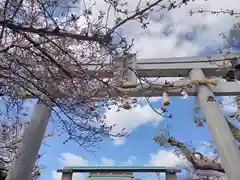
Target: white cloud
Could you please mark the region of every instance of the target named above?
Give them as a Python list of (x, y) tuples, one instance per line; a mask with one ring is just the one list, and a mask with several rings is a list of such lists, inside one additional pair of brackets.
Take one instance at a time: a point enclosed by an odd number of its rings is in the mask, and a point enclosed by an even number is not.
[[(115, 106), (110, 106), (110, 110), (107, 109), (105, 113), (106, 117), (106, 122), (110, 125), (116, 124), (115, 128), (114, 126), (113, 128), (113, 132), (120, 132), (124, 127), (128, 133), (130, 133), (135, 129), (142, 125), (147, 124), (151, 124), (156, 125), (164, 119), (160, 116), (160, 115), (153, 111), (149, 105), (142, 105), (144, 106), (137, 105), (136, 107), (129, 110), (121, 109), (118, 113), (117, 111), (117, 107)], [(124, 143), (125, 138), (120, 138), (122, 139), (116, 139), (114, 142), (115, 145), (119, 145)]]
[[(189, 2), (187, 6), (184, 5), (180, 8), (176, 8), (170, 11), (164, 10), (160, 10), (156, 13), (150, 15), (150, 24), (146, 30), (142, 29), (139, 24), (133, 21), (124, 25), (122, 29), (121, 28), (122, 33), (130, 38), (134, 37), (136, 40), (134, 48), (134, 51), (139, 52), (138, 57), (144, 58), (153, 57), (163, 57), (186, 56), (196, 55), (207, 46), (214, 46), (218, 43), (222, 43), (219, 34), (228, 32), (237, 19), (232, 16), (226, 15), (212, 15), (211, 13), (203, 14), (196, 14), (190, 17), (190, 9), (196, 11), (200, 9), (211, 10), (232, 9), (239, 13), (240, 7), (235, 5), (238, 4), (238, 0), (231, 0), (225, 1), (213, 0), (209, 1), (201, 0)], [(187, 32), (195, 32), (196, 37), (195, 37), (194, 41), (182, 41), (179, 45), (179, 35)], [(107, 9), (106, 3), (102, 0), (98, 0), (96, 8), (93, 13), (97, 16), (97, 11)], [(128, 4), (126, 8), (130, 11), (134, 11), (139, 1), (126, 0)], [(169, 5), (169, 0), (163, 0), (159, 5)], [(167, 36), (163, 35), (163, 30), (168, 29), (169, 33)], [(115, 17), (110, 15), (108, 18), (112, 23)], [(142, 1), (142, 6), (145, 6), (145, 1)], [(150, 0), (149, 2), (155, 2), (154, 0)]]
[(109, 158), (103, 156), (103, 158), (102, 156), (100, 160), (101, 164), (99, 165), (103, 166), (101, 165), (106, 166), (112, 166), (117, 165), (121, 166), (122, 165), (126, 166), (130, 166), (134, 164), (136, 160), (136, 157), (134, 156), (129, 156), (127, 160), (119, 163), (117, 164), (113, 159)]
[[(184, 56), (188, 56), (195, 55), (202, 51), (204, 47), (213, 45), (217, 43), (221, 43), (221, 39), (219, 36), (220, 33), (225, 33), (231, 28), (232, 24), (236, 22), (236, 19), (227, 15), (221, 15), (217, 16), (210, 14), (189, 16), (189, 12), (191, 8), (196, 10), (202, 8), (208, 10), (219, 10), (223, 8), (235, 9), (237, 1), (235, 0), (231, 0), (227, 2), (220, 2), (217, 0), (212, 0), (207, 2), (203, 0), (199, 0), (188, 4), (188, 6), (184, 6), (181, 8), (176, 8), (174, 11), (164, 12), (164, 16), (166, 20), (159, 22), (153, 22), (149, 27), (149, 32), (154, 35), (150, 36), (146, 33), (139, 38), (135, 45), (135, 49), (139, 51), (139, 56), (144, 57), (165, 57)], [(180, 46), (176, 46), (178, 39), (179, 34), (186, 32), (192, 32), (196, 26), (200, 26), (201, 25), (207, 26), (204, 31), (198, 31), (196, 39), (194, 42), (186, 41), (182, 42)], [(160, 36), (163, 28), (169, 25), (171, 23), (172, 33), (167, 36)]]
[(150, 154), (150, 160), (149, 164), (152, 165), (156, 166), (160, 166), (175, 167), (185, 165), (187, 164), (187, 162), (186, 160), (182, 158), (177, 156), (173, 151), (160, 150), (155, 154)]
[(77, 156), (69, 152), (65, 153), (62, 153), (59, 159), (59, 160), (63, 166), (85, 166), (89, 164), (88, 160), (80, 156)]
[(124, 144), (125, 142), (125, 138), (116, 138), (115, 140), (114, 138), (113, 144), (117, 146), (120, 145)]
[(136, 157), (134, 156), (130, 156), (127, 161), (126, 161), (122, 164), (125, 165), (129, 166), (133, 165), (136, 160)]
[(102, 165), (111, 166), (115, 164), (114, 160), (110, 159), (111, 158), (102, 157), (101, 160)]

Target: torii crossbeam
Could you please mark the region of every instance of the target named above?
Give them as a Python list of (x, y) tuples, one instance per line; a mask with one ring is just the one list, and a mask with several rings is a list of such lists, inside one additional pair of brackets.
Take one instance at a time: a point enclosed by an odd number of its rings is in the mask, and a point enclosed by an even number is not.
[[(127, 77), (127, 84), (131, 86), (137, 86), (137, 78), (135, 73), (142, 77), (156, 77), (160, 76), (165, 77), (188, 77), (192, 80), (202, 80), (206, 78), (226, 77), (228, 72), (236, 68), (236, 74), (238, 71), (238, 62), (240, 58), (240, 54), (230, 54), (226, 55), (219, 55), (200, 57), (201, 56), (193, 57), (165, 58), (149, 59), (137, 59), (135, 54), (124, 58), (119, 58), (108, 64), (104, 70), (94, 70), (99, 64), (87, 64), (83, 65), (88, 69), (89, 73), (94, 73), (101, 77), (111, 77), (114, 73), (115, 62), (121, 66), (121, 75), (119, 81)], [(222, 95), (226, 96), (231, 95), (240, 95), (240, 85), (236, 82), (226, 82), (220, 81), (216, 87), (201, 85), (195, 86), (189, 89), (189, 95), (196, 95), (209, 126), (213, 138), (216, 144), (217, 150), (220, 156), (223, 168), (224, 168), (229, 180), (238, 180), (240, 176), (240, 172), (237, 168), (240, 167), (240, 154), (236, 144), (219, 105), (217, 101), (211, 101), (207, 101), (208, 97), (213, 97), (214, 100), (214, 95)], [(25, 130), (23, 136), (23, 142), (19, 149), (20, 156), (14, 160), (12, 168), (8, 175), (6, 180), (27, 179), (32, 169), (41, 144), (51, 111), (51, 109), (40, 102), (36, 106), (29, 125)], [(143, 90), (139, 90), (129, 95), (131, 96), (143, 96)], [(181, 95), (179, 91), (176, 90), (168, 92), (170, 96), (176, 96)], [(147, 92), (154, 96), (162, 95), (162, 92), (155, 91), (157, 92)], [(101, 99), (105, 97), (99, 93), (97, 99)], [(58, 98), (64, 98), (60, 93)], [(117, 93), (113, 96), (121, 95)], [(71, 68), (74, 72), (74, 67)]]

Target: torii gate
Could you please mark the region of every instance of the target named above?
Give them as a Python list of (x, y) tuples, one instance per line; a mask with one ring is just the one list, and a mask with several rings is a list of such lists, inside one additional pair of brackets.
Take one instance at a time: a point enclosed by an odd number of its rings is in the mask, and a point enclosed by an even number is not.
[(64, 169), (60, 169), (56, 171), (59, 173), (62, 173), (61, 180), (72, 180), (73, 174), (76, 173), (89, 173), (88, 176), (87, 180), (120, 180), (118, 179), (125, 180), (136, 180), (138, 179), (134, 177), (133, 173), (155, 173), (159, 174), (160, 173), (164, 173), (166, 178), (166, 180), (177, 180), (177, 173), (179, 173), (182, 171), (179, 169), (166, 167), (164, 166), (91, 166), (74, 166), (72, 167), (64, 167)]
[[(227, 55), (216, 55), (208, 57), (206, 56), (170, 58), (141, 59), (137, 59), (135, 54), (113, 61), (118, 63), (121, 67), (121, 77), (118, 81), (122, 81), (122, 79), (127, 78), (127, 81), (124, 85), (127, 90), (128, 95), (136, 97), (142, 96), (146, 93), (151, 96), (160, 96), (165, 92), (153, 90), (147, 87), (143, 88), (137, 85), (137, 77), (133, 70), (141, 77), (158, 77), (160, 73), (164, 77), (189, 77), (190, 80), (203, 80), (207, 78), (221, 77), (225, 77), (234, 73), (239, 81), (239, 64), (240, 54), (229, 54)], [(237, 82), (227, 82), (219, 81), (216, 86), (208, 85), (201, 83), (188, 88), (188, 95), (197, 96), (200, 105), (206, 119), (220, 156), (223, 168), (224, 168), (229, 180), (239, 180), (240, 172), (238, 169), (240, 166), (240, 155), (239, 150), (224, 117), (219, 104), (215, 99), (214, 95), (219, 96), (240, 95), (240, 84)], [(19, 179), (24, 180), (28, 178), (36, 159), (48, 122), (51, 112), (51, 108), (38, 101), (35, 107), (29, 126), (24, 131), (22, 144), (19, 149), (19, 156), (14, 161), (12, 167), (7, 176), (6, 180), (15, 180)], [(109, 66), (109, 71), (103, 72), (95, 72), (101, 77), (113, 77), (112, 64), (105, 64)], [(180, 96), (179, 90), (170, 90), (167, 92), (169, 96)], [(99, 64), (86, 64), (86, 65), (90, 73)], [(104, 89), (102, 93), (98, 94), (96, 98), (100, 99), (104, 97)], [(186, 83), (186, 79), (182, 81), (178, 82), (177, 86)], [(114, 96), (118, 96), (122, 94), (118, 92), (112, 95)], [(219, 68), (219, 66), (223, 66), (225, 68)], [(134, 87), (134, 92), (130, 89)], [(58, 97), (62, 98), (60, 93)], [(233, 71), (234, 67), (237, 71)]]

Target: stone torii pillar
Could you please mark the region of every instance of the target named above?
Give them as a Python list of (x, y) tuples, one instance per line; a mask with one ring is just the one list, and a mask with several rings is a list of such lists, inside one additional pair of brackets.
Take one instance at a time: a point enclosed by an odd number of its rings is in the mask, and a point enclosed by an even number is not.
[(46, 102), (50, 103), (49, 104), (49, 106), (48, 106), (41, 101), (39, 100), (37, 104), (36, 104), (31, 118), (30, 123), (24, 130), (24, 131), (21, 143), (11, 168), (8, 173), (6, 180), (28, 180), (31, 174), (33, 168), (43, 139), (51, 113), (51, 104), (50, 100)]
[[(217, 152), (218, 152), (221, 160), (221, 164), (225, 171), (227, 175), (229, 180), (239, 180), (240, 176), (239, 166), (240, 164), (240, 153), (234, 138), (228, 125), (222, 112), (219, 104), (216, 100), (214, 95), (210, 88), (204, 85), (199, 85), (198, 90), (197, 98), (208, 125), (213, 138), (216, 145)], [(200, 80), (205, 79), (205, 75), (201, 69), (192, 69), (189, 74), (190, 79), (195, 80)]]

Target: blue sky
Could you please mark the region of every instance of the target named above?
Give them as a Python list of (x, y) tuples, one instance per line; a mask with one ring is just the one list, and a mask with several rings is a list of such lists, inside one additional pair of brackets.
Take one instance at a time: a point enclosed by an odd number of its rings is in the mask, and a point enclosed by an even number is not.
[[(55, 171), (66, 165), (144, 165), (176, 166), (185, 162), (181, 159), (177, 158), (171, 150), (160, 147), (159, 145), (152, 141), (153, 136), (160, 135), (160, 130), (170, 124), (170, 133), (182, 141), (192, 140), (196, 147), (203, 152), (208, 153), (202, 143), (212, 140), (210, 134), (207, 128), (197, 128), (193, 122), (193, 106), (195, 102), (195, 97), (190, 97), (186, 101), (180, 97), (171, 97), (171, 104), (168, 110), (173, 115), (173, 119), (165, 119), (156, 114), (143, 100), (138, 107), (127, 112), (123, 111), (117, 113), (113, 110), (105, 112), (108, 121), (112, 123), (117, 123), (119, 129), (126, 128), (132, 134), (127, 138), (115, 141), (106, 140), (100, 145), (100, 149), (94, 153), (88, 152), (71, 141), (64, 145), (63, 142), (67, 137), (61, 136), (62, 137), (55, 136), (47, 139), (47, 145), (43, 145), (40, 151), (45, 153), (39, 162), (46, 166), (42, 171), (40, 180), (60, 180)], [(200, 0), (190, 4), (186, 7), (178, 8), (173, 11), (164, 11), (151, 15), (149, 28), (144, 31), (135, 23), (125, 25), (121, 29), (121, 33), (127, 36), (128, 38), (135, 37), (136, 41), (132, 52), (138, 52), (137, 58), (175, 57), (180, 56), (207, 55), (216, 53), (217, 49), (224, 46), (224, 42), (219, 36), (220, 33), (228, 33), (229, 30), (236, 21), (234, 17), (226, 16), (214, 16), (210, 14), (189, 16), (189, 10), (198, 8), (218, 10), (222, 8), (235, 9), (240, 10), (236, 5), (239, 0), (230, 0), (226, 1), (212, 0), (208, 2), (204, 0)], [(97, 10), (105, 10), (106, 7), (102, 0), (98, 0), (96, 7), (93, 11), (93, 15), (97, 14)], [(151, 100), (153, 108), (161, 108), (161, 97)], [(56, 131), (57, 121), (49, 123), (48, 131)], [(138, 1), (128, 0), (129, 5), (129, 9), (134, 8)], [(152, 179), (157, 177), (154, 175), (142, 175), (138, 175), (143, 179)], [(80, 175), (73, 180), (84, 180), (83, 176)], [(112, 17), (110, 16), (110, 22)]]
[[(192, 121), (193, 113), (193, 106), (195, 102), (195, 97), (191, 97), (187, 100), (184, 100), (180, 97), (171, 97), (171, 106), (169, 107), (169, 111), (174, 114), (174, 118), (170, 119), (164, 119), (160, 117), (161, 121), (156, 125), (156, 122), (140, 125), (132, 130), (132, 134), (127, 138), (123, 144), (119, 145), (114, 144), (112, 141), (106, 141), (100, 145), (100, 150), (96, 151), (95, 153), (87, 152), (73, 142), (63, 145), (63, 139), (58, 137), (53, 137), (48, 140), (49, 147), (42, 146), (42, 152), (47, 152), (40, 161), (48, 167), (42, 171), (41, 179), (48, 180), (52, 180), (57, 175), (53, 172), (57, 169), (61, 168), (65, 165), (148, 165), (162, 165), (171, 166), (183, 164), (183, 161), (175, 156), (170, 149), (161, 148), (159, 145), (152, 141), (153, 137), (160, 134), (160, 129), (164, 128), (170, 125), (170, 133), (182, 141), (192, 140), (196, 147), (204, 153), (208, 152), (203, 146), (203, 142), (210, 141), (211, 139), (209, 132), (207, 128), (197, 128)], [(157, 100), (152, 103), (155, 108), (159, 108), (161, 105), (161, 101)], [(142, 178), (150, 177), (150, 179), (155, 177), (155, 175), (143, 174), (138, 174)], [(129, 117), (128, 121), (134, 121), (138, 114), (132, 113), (132, 117)], [(120, 121), (123, 119), (117, 117)]]
[[(71, 142), (66, 145), (62, 144), (63, 140), (62, 138), (56, 137), (51, 138), (46, 142), (51, 146), (47, 147), (43, 147), (42, 150), (47, 152), (43, 157), (41, 161), (47, 165), (47, 169), (43, 171), (41, 179), (51, 179), (52, 171), (62, 167), (62, 165), (59, 161), (62, 153), (71, 153), (75, 155), (89, 160), (89, 165), (94, 164), (102, 164), (104, 157), (113, 160), (117, 164), (122, 164), (127, 163), (128, 159), (134, 165), (141, 165), (148, 164), (151, 159), (151, 154), (157, 154), (160, 148), (157, 144), (152, 141), (152, 138), (160, 133), (160, 128), (166, 127), (167, 123), (171, 125), (171, 132), (181, 140), (185, 140), (189, 138), (189, 134), (191, 134), (191, 140), (201, 141), (204, 140), (209, 140), (209, 134), (207, 129), (195, 128), (192, 118), (193, 111), (192, 106), (194, 98), (191, 98), (187, 101), (181, 99), (176, 97), (172, 98), (172, 103), (169, 109), (174, 115), (173, 119), (162, 120), (157, 126), (152, 124), (142, 125), (133, 130), (133, 132), (130, 137), (127, 138), (124, 144), (116, 146), (110, 141), (106, 141), (100, 146), (100, 150), (96, 151), (95, 153), (87, 152), (73, 142)], [(155, 107), (159, 107), (161, 102), (157, 101), (158, 102), (153, 103)]]

